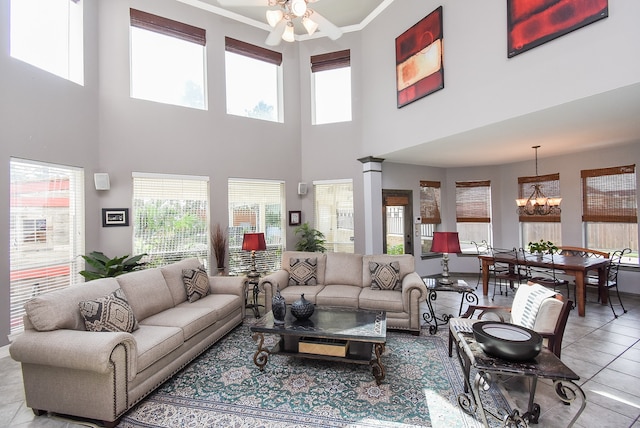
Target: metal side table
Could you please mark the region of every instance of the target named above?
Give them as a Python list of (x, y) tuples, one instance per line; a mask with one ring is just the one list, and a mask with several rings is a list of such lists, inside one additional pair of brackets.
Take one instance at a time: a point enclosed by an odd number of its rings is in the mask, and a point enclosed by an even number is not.
[(428, 295), (426, 300), (428, 308), (428, 312), (423, 313), (423, 319), (430, 324), (429, 329), (429, 333), (433, 335), (438, 332), (438, 326), (447, 324), (450, 318), (455, 316), (452, 314), (443, 314), (440, 318), (436, 315), (434, 307), (438, 292), (456, 292), (462, 295), (459, 308), (458, 316), (462, 315), (462, 309), (464, 302), (474, 305), (478, 303), (478, 298), (475, 293), (475, 289), (471, 287), (463, 280), (458, 280), (450, 284), (441, 284), (437, 278), (423, 277), (422, 279), (428, 290)]
[[(249, 273), (247, 276), (247, 285), (245, 289), (245, 308), (252, 309), (255, 318), (260, 318), (260, 313), (259, 308), (265, 306), (258, 303), (258, 297), (260, 293), (259, 284), (260, 274), (253, 276)], [(251, 297), (249, 294), (251, 291)]]
[[(503, 426), (516, 427), (528, 427), (530, 423), (538, 424), (541, 408), (534, 400), (538, 378), (549, 379), (553, 381), (555, 394), (566, 404), (570, 404), (581, 396), (581, 406), (567, 427), (572, 427), (586, 407), (586, 396), (580, 386), (574, 382), (581, 378), (568, 367), (547, 348), (543, 348), (539, 355), (532, 360), (516, 362), (490, 356), (485, 353), (476, 342), (472, 333), (468, 331), (457, 331), (456, 336), (457, 345), (456, 351), (463, 370), (465, 383), (464, 392), (458, 395), (458, 403), (462, 410), (471, 415), (477, 414), (485, 427), (489, 427), (487, 415), (503, 422)], [(516, 409), (509, 414), (503, 409), (485, 409), (482, 403), (480, 394), (491, 387), (492, 375), (501, 375), (513, 376), (522, 376), (530, 378), (529, 402), (527, 411), (522, 414)], [(470, 378), (472, 367), (476, 372), (473, 382)]]

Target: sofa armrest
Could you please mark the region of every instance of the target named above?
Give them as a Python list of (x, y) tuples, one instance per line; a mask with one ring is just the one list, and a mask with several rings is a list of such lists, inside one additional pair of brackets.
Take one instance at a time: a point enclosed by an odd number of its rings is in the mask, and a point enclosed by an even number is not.
[(418, 302), (425, 301), (428, 295), (427, 288), (420, 276), (416, 272), (412, 272), (404, 276), (402, 283), (402, 288), (403, 300), (405, 309), (409, 308), (410, 302), (410, 297), (414, 289), (418, 292)]
[(240, 296), (244, 299), (246, 283), (247, 283), (247, 277), (243, 276), (209, 276), (210, 288), (212, 294), (231, 294)]
[(282, 290), (288, 286), (289, 276), (289, 272), (283, 269), (281, 269), (266, 276), (260, 279), (259, 284), (259, 290), (265, 293), (265, 314), (272, 310), (272, 299), (277, 289)]
[[(137, 347), (133, 334), (122, 332), (95, 332), (61, 329), (52, 331), (42, 332), (34, 330), (26, 330), (16, 338), (9, 348), (10, 354), (13, 359), (21, 363), (60, 367), (69, 369), (90, 371), (104, 374), (113, 369), (113, 363), (127, 365), (130, 380), (135, 376), (137, 363)], [(115, 348), (121, 345), (125, 347), (128, 362), (112, 362), (112, 354)]]

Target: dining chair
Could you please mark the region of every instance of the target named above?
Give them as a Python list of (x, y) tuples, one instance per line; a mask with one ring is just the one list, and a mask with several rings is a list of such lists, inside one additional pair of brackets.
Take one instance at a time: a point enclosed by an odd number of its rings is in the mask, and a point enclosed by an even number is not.
[(566, 287), (567, 293), (567, 299), (571, 299), (570, 288), (570, 281), (560, 276), (563, 272), (562, 270), (556, 269), (554, 259), (555, 255), (553, 253), (549, 254), (545, 254), (542, 256), (545, 261), (550, 261), (550, 267), (543, 267), (529, 266), (530, 274), (529, 280), (544, 286), (551, 288), (556, 291), (561, 287)]
[[(618, 274), (620, 265), (624, 256), (632, 251), (629, 247), (622, 250), (616, 250), (611, 255), (609, 264), (607, 267), (607, 274), (606, 281), (604, 286), (607, 291), (608, 301), (615, 318), (619, 316), (614, 309), (610, 292), (611, 289), (615, 289), (618, 300), (623, 311), (623, 313), (627, 313), (627, 311), (624, 307), (619, 293), (618, 284)], [(597, 276), (589, 276), (585, 278), (585, 285), (598, 288), (599, 286), (599, 280)], [(601, 296), (599, 292), (597, 296)]]
[[(517, 248), (511, 249), (493, 249), (493, 255), (495, 259), (492, 272), (494, 281), (494, 288), (491, 300), (495, 299), (496, 291), (498, 287), (501, 295), (503, 295), (502, 287), (505, 286), (504, 295), (507, 296), (509, 290), (515, 291), (520, 284), (528, 280), (526, 273), (526, 267), (520, 263), (522, 256)], [(515, 260), (515, 263), (511, 262), (504, 262), (500, 261), (501, 256), (510, 260)]]

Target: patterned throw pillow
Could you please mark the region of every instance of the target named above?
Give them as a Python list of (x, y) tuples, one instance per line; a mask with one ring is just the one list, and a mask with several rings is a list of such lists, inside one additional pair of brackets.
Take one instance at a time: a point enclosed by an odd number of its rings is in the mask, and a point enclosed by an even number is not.
[(139, 328), (137, 321), (122, 289), (118, 289), (106, 296), (93, 300), (79, 302), (80, 312), (85, 322), (85, 326), (88, 331), (99, 332), (131, 332)]
[(183, 269), (183, 281), (189, 302), (193, 303), (203, 297), (204, 297), (210, 293), (210, 285), (208, 276), (204, 266), (201, 266), (196, 269)]
[(369, 262), (369, 267), (372, 279), (371, 288), (375, 290), (397, 290), (401, 289), (400, 276), (400, 271), (399, 262), (395, 261), (388, 264), (383, 263)]
[(290, 270), (289, 285), (317, 285), (317, 258), (290, 258)]

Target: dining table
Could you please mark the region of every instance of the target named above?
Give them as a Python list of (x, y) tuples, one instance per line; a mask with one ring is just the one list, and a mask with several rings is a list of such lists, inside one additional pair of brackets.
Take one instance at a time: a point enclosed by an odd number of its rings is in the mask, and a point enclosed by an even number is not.
[(553, 256), (547, 254), (541, 255), (525, 253), (520, 253), (517, 258), (513, 253), (501, 253), (497, 255), (477, 255), (481, 262), (483, 291), (484, 296), (488, 296), (490, 270), (490, 266), (499, 263), (507, 264), (514, 269), (516, 265), (522, 265), (549, 269), (553, 268), (575, 278), (575, 298), (579, 316), (585, 317), (586, 276), (589, 271), (597, 271), (598, 276), (600, 303), (606, 305), (608, 297), (605, 286), (607, 278), (607, 269), (610, 259), (606, 258), (601, 258), (554, 254)]

